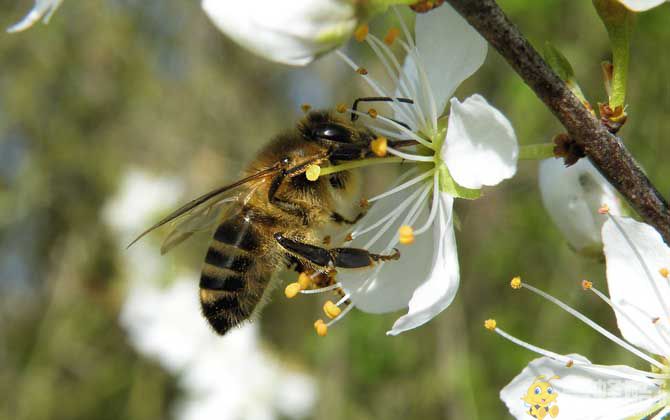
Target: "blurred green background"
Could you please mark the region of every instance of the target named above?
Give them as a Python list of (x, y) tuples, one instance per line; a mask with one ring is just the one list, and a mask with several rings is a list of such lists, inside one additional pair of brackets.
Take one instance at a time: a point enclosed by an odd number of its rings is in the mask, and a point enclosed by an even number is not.
[[(299, 70), (263, 61), (229, 42), (207, 19), (197, 2), (104, 0), (90, 2), (65, 1), (48, 26), (39, 24), (25, 33), (0, 35), (0, 419), (169, 419), (181, 392), (175, 377), (134, 350), (117, 320), (128, 280), (122, 273), (126, 251), (100, 217), (104, 205), (117, 190), (124, 174), (133, 169), (181, 180), (187, 187), (179, 202), (230, 181), (266, 140), (301, 117), (301, 102), (325, 109), (369, 93), (333, 55)], [(463, 285), (453, 305), (428, 325), (393, 338), (384, 334), (399, 314), (380, 316), (354, 312), (330, 331), (327, 338), (316, 337), (311, 325), (321, 309), (318, 299), (285, 300), (279, 290), (259, 322), (265, 348), (316, 377), (319, 396), (311, 416), (318, 419), (465, 418), (507, 418), (507, 412), (497, 393), (535, 356), (484, 330), (482, 320), (493, 316), (504, 329), (533, 343), (561, 353), (577, 352), (596, 362), (643, 366), (565, 313), (528, 293), (510, 290), (508, 280), (516, 274), (573, 305), (613, 331), (617, 329), (611, 310), (578, 287), (584, 277), (605, 289), (603, 264), (574, 255), (551, 222), (539, 199), (536, 162), (520, 162), (518, 176), (495, 189), (486, 189), (483, 199), (456, 204), (462, 227), (457, 233)], [(620, 134), (661, 192), (670, 193), (669, 141), (670, 79), (670, 6), (640, 15), (631, 58), (628, 123)], [(599, 63), (608, 57), (607, 36), (588, 0), (500, 0), (501, 6), (537, 47), (550, 40), (571, 60), (586, 96), (594, 103), (605, 100)], [(522, 144), (545, 142), (562, 130), (553, 117), (493, 50), (482, 69), (458, 90), (459, 98), (480, 92), (511, 119)], [(202, 235), (163, 258), (166, 268), (198, 270), (209, 237)], [(31, 1), (0, 0), (0, 27), (8, 27), (33, 6)], [(383, 34), (390, 23), (382, 17), (371, 22), (371, 30)], [(352, 45), (349, 52), (358, 58), (368, 50)], [(148, 239), (160, 243), (164, 231)]]

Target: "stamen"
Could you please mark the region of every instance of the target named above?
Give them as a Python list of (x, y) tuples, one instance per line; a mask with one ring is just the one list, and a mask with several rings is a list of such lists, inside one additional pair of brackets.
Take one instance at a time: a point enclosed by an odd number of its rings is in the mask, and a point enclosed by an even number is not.
[(383, 158), (371, 158), (358, 160), (338, 165), (328, 166), (320, 168), (320, 172), (319, 176), (327, 175), (343, 171), (379, 164), (395, 163), (399, 163), (403, 161), (403, 159), (398, 157), (387, 157)]
[(376, 228), (395, 216), (399, 215), (404, 209), (410, 205), (411, 201), (410, 200), (406, 200), (395, 209), (375, 222), (375, 223), (363, 229), (359, 230), (355, 230), (351, 233), (352, 241), (354, 237), (356, 238)]
[(325, 322), (321, 319), (317, 319), (319, 320), (315, 321), (314, 326), (316, 332), (318, 336), (323, 337), (327, 335), (328, 327), (328, 325), (324, 323)]
[[(380, 115), (376, 115), (378, 116), (374, 119), (388, 124), (399, 131), (401, 135), (405, 135), (411, 139), (416, 141), (427, 148), (431, 150), (435, 150), (435, 145), (431, 142), (426, 140), (411, 130), (395, 121)], [(369, 117), (368, 113), (363, 113), (358, 111), (350, 110), (351, 113), (361, 116)]]
[(337, 317), (342, 312), (340, 308), (331, 301), (330, 300), (325, 302), (323, 309), (324, 313), (331, 319), (333, 319)]
[(419, 236), (428, 230), (432, 225), (436, 217), (438, 209), (439, 202), (439, 198), (436, 196), (436, 192), (439, 191), (438, 179), (439, 177), (437, 171), (434, 176), (433, 194), (432, 201), (431, 210), (427, 220), (423, 226), (415, 231), (415, 236)]
[(368, 109), (367, 113), (370, 117), (374, 119), (377, 118), (378, 114), (377, 110), (373, 108), (369, 108), (371, 109)]
[(659, 273), (665, 278), (668, 278), (669, 274), (670, 276), (670, 272), (667, 267), (662, 267), (664, 268), (659, 269)]
[(287, 285), (284, 292), (286, 297), (290, 299), (295, 297), (301, 290), (301, 286), (299, 283), (295, 282), (288, 285)]
[(627, 342), (621, 339), (605, 329), (590, 319), (580, 312), (574, 309), (558, 299), (541, 290), (527, 284), (523, 282), (522, 286), (527, 289), (535, 293), (558, 306), (578, 319), (602, 335), (618, 345), (651, 364), (663, 370), (663, 365)]
[(362, 67), (360, 67), (356, 69), (356, 72), (361, 75), (366, 75), (368, 74), (368, 70)]
[[(380, 96), (389, 97), (390, 95), (385, 92), (371, 77), (364, 76), (364, 78), (373, 90)], [(336, 50), (335, 53), (343, 60), (353, 69), (356, 71), (360, 68), (356, 63), (340, 50)]]
[(670, 310), (657, 285), (652, 275), (650, 270), (639, 251), (615, 217), (614, 217), (608, 213), (608, 215), (633, 251), (638, 261), (642, 267), (647, 277), (648, 282), (651, 284), (657, 299), (664, 311), (666, 318), (670, 318)]
[(311, 110), (311, 105), (307, 103), (303, 103), (301, 106), (301, 110), (305, 113), (309, 112), (310, 108)]
[(366, 24), (362, 24), (355, 30), (354, 35), (355, 39), (359, 42), (363, 42), (366, 38), (369, 32), (369, 26)]
[(414, 46), (413, 41), (413, 39), (404, 21), (398, 10), (398, 8), (394, 7), (392, 7), (393, 10), (399, 22), (401, 28), (405, 37), (410, 44), (410, 45)]
[(315, 164), (310, 164), (312, 165), (307, 166), (306, 171), (305, 173), (308, 180), (310, 181), (314, 181), (318, 180), (319, 177), (321, 172), (321, 168), (320, 166)]
[(300, 290), (301, 295), (302, 294), (316, 294), (330, 291), (335, 290), (342, 287), (342, 284), (338, 282), (334, 284), (320, 288), (314, 289)]
[(404, 225), (400, 227), (398, 232), (399, 236), (399, 242), (404, 245), (409, 245), (413, 243), (415, 239), (414, 236), (414, 232), (411, 226)]
[(387, 155), (387, 150), (388, 142), (386, 138), (382, 136), (380, 136), (371, 142), (370, 147), (374, 154), (379, 157), (383, 157)]
[(388, 146), (387, 150), (389, 153), (407, 160), (413, 161), (424, 162), (434, 162), (435, 160), (434, 156), (429, 156), (410, 154), (398, 151)]
[(603, 204), (598, 210), (598, 213), (601, 214), (608, 214), (610, 210), (608, 205), (607, 204)]
[(510, 285), (512, 289), (520, 289), (522, 286), (522, 282), (520, 276), (516, 276), (511, 280)]
[(344, 308), (338, 316), (327, 323), (326, 326), (329, 327), (336, 323), (337, 322), (341, 319), (350, 311), (354, 308), (354, 307), (353, 303), (352, 305), (348, 305), (345, 309)]
[(592, 289), (593, 283), (590, 281), (586, 280), (582, 280), (581, 284), (583, 289), (583, 290), (587, 290)]
[(371, 203), (385, 197), (389, 196), (405, 189), (433, 175), (435, 169), (433, 168), (410, 180), (387, 191), (367, 200)]
[[(307, 273), (303, 272), (299, 275), (298, 279), (298, 283), (300, 286), (300, 290), (305, 290), (310, 288), (312, 284), (312, 277), (307, 274)], [(315, 272), (316, 275), (320, 274), (317, 272)]]
[[(388, 230), (396, 221), (400, 216), (401, 212), (406, 208), (413, 202), (414, 202), (419, 195), (423, 191), (418, 187), (416, 191), (415, 191), (402, 202), (398, 207), (403, 209), (400, 211), (393, 211), (393, 216), (386, 222), (385, 226), (378, 230), (378, 232), (362, 247), (365, 249), (369, 249), (381, 236), (385, 234)], [(394, 235), (392, 240), (390, 242), (385, 251), (388, 251), (394, 245), (398, 238)]]
[(484, 327), (487, 329), (491, 331), (493, 331), (496, 329), (497, 325), (497, 323), (495, 319), (488, 319), (484, 321)]
[(395, 39), (400, 35), (400, 30), (397, 28), (393, 27), (388, 30), (388, 31), (385, 37), (384, 38), (384, 43), (390, 46), (394, 43)]

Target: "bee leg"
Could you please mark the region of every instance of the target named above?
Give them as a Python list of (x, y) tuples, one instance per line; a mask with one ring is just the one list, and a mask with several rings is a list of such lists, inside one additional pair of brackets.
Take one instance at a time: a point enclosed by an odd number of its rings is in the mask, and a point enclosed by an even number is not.
[(318, 266), (327, 267), (352, 268), (359, 268), (372, 266), (377, 262), (383, 261), (396, 260), (400, 258), (400, 254), (396, 248), (393, 254), (389, 255), (373, 254), (366, 250), (357, 248), (337, 248), (329, 249), (297, 241), (287, 238), (281, 233), (275, 233), (274, 237), (282, 247), (288, 251), (301, 257), (309, 261)]
[[(408, 98), (403, 98), (381, 97), (360, 97), (362, 98), (357, 98), (354, 102), (352, 106), (352, 110), (356, 112), (359, 102), (390, 102), (394, 101), (411, 104), (415, 104), (413, 100)], [(358, 115), (352, 112), (351, 119), (352, 122), (358, 119)], [(396, 121), (397, 122), (402, 125), (409, 129), (409, 128), (406, 124)]]
[[(347, 161), (363, 159), (369, 157), (373, 157), (377, 156), (373, 152), (369, 143), (362, 144), (348, 143), (343, 143), (334, 146), (330, 153), (329, 158), (335, 161)], [(402, 139), (400, 140), (388, 140), (388, 146), (398, 148), (411, 146), (419, 144), (416, 140), (410, 139), (406, 140)]]

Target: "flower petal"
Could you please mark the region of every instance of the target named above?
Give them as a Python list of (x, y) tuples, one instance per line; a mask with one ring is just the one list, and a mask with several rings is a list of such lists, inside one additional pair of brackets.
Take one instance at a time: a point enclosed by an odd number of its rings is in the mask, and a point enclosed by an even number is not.
[(632, 343), (656, 354), (670, 357), (670, 350), (660, 330), (668, 328), (667, 322), (652, 322), (656, 317), (666, 321), (670, 316), (670, 287), (668, 280), (658, 271), (664, 268), (670, 269), (670, 249), (663, 241), (659, 233), (649, 225), (627, 218), (613, 215), (603, 226), (602, 233), (607, 269), (607, 279), (610, 296), (613, 302), (621, 306), (625, 313), (616, 312), (618, 326), (624, 338)]
[[(383, 313), (395, 311), (407, 307), (414, 292), (424, 281), (430, 272), (433, 249), (433, 231), (431, 230), (416, 237), (414, 244), (398, 246), (401, 256), (399, 261), (391, 261), (381, 264), (376, 268), (368, 270), (339, 270), (338, 277), (347, 292), (351, 294), (351, 300), (358, 309), (371, 313)], [(401, 191), (377, 202), (357, 226), (368, 226), (396, 209), (408, 200), (412, 202), (411, 195), (417, 188)], [(398, 230), (403, 223), (407, 209), (399, 216), (370, 248), (375, 253), (391, 253), (398, 244)], [(380, 228), (353, 240), (348, 246), (365, 248), (372, 235), (378, 232)], [(418, 220), (426, 220), (428, 212), (428, 200), (422, 208)], [(426, 185), (422, 183), (418, 188)]]
[(502, 113), (490, 105), (482, 96), (475, 94), (461, 103), (456, 98), (452, 98), (446, 139), (441, 151), (441, 155), (447, 166), (454, 180), (460, 185), (467, 188), (476, 189), (480, 188), (484, 185), (491, 186), (511, 177), (515, 174), (518, 156), (518, 148), (517, 139), (512, 125)]
[(434, 241), (434, 252), (431, 273), (423, 283), (417, 288), (409, 302), (409, 309), (407, 314), (399, 318), (394, 324), (388, 335), (397, 335), (408, 330), (418, 327), (429, 321), (449, 306), (453, 300), (458, 290), (460, 277), (456, 243), (453, 225), (453, 197), (445, 193), (441, 193), (436, 199), (440, 200), (438, 208), (438, 220), (434, 227), (435, 232)]
[(64, 0), (36, 0), (33, 9), (19, 22), (9, 27), (6, 31), (10, 33), (23, 31), (34, 25), (39, 19), (43, 19), (44, 23), (48, 23), (48, 21), (52, 15)]
[[(528, 411), (535, 407), (547, 407), (549, 415), (544, 418), (587, 419), (622, 419), (646, 414), (660, 407), (659, 402), (665, 399), (665, 393), (658, 384), (644, 378), (645, 372), (625, 366), (613, 366), (591, 365), (587, 367), (576, 363), (571, 367), (546, 357), (542, 357), (532, 361), (523, 371), (501, 390), (500, 397), (512, 415), (519, 419), (532, 418)], [(567, 355), (576, 361), (589, 363), (587, 359), (577, 354)], [(555, 401), (550, 403), (544, 402), (538, 398), (552, 399), (551, 395), (555, 396)], [(548, 386), (552, 387), (552, 395), (546, 392)], [(534, 390), (540, 387), (540, 394), (536, 395)], [(639, 376), (640, 380), (626, 378)]]
[(554, 222), (571, 246), (578, 251), (601, 253), (602, 244), (600, 232), (606, 218), (596, 212), (604, 204), (609, 206), (611, 214), (621, 215), (621, 204), (614, 189), (587, 159), (581, 159), (575, 164), (566, 168), (561, 159), (551, 158), (542, 161), (539, 166), (539, 184), (542, 200), (545, 208)]
[(340, 0), (298, 0), (287, 2), (280, 2), (272, 0), (240, 1), (202, 0), (202, 7), (219, 29), (242, 46), (267, 59), (290, 65), (306, 65), (319, 55), (333, 49), (348, 39), (358, 23), (355, 6), (351, 2)]
[(658, 6), (665, 2), (667, 0), (619, 0), (619, 2), (629, 9), (638, 12), (645, 11)]
[(430, 83), (430, 88), (435, 100), (438, 114), (444, 110), (448, 100), (453, 94), (458, 85), (475, 72), (483, 64), (487, 51), (487, 43), (449, 4), (445, 4), (429, 13), (417, 15), (415, 28), (417, 48)]

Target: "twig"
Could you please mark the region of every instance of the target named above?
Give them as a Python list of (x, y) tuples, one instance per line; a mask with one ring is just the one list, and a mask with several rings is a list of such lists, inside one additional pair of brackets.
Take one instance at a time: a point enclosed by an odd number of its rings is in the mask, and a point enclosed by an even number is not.
[(514, 24), (510, 21), (494, 0), (447, 0), (507, 61), (559, 120), (576, 143), (582, 147), (593, 164), (626, 199), (645, 221), (656, 228), (662, 235), (666, 243), (670, 243), (670, 214), (667, 203), (640, 168), (619, 138), (610, 133), (583, 105), (571, 92), (566, 85), (552, 70)]

